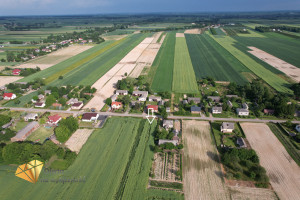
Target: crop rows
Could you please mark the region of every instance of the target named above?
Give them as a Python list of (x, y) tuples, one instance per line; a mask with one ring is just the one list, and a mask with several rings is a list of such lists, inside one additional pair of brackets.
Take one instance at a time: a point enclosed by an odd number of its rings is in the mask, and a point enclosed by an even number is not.
[(242, 72), (249, 72), (248, 68), (247, 68), (242, 64), (233, 56), (221, 46), (206, 34), (202, 35), (186, 35), (186, 38), (190, 54), (194, 69), (197, 79), (201, 79), (209, 76), (214, 78), (219, 81), (229, 81), (238, 83), (243, 84), (248, 81), (239, 73)]

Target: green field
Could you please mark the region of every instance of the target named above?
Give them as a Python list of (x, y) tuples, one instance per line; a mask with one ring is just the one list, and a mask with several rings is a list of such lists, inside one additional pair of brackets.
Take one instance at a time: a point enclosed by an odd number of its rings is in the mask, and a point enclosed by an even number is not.
[(186, 37), (187, 43), (193, 66), (196, 76), (198, 80), (209, 76), (214, 78), (218, 81), (228, 81), (235, 82), (239, 84), (243, 84), (247, 82), (246, 78), (240, 73), (243, 72), (250, 72), (250, 70), (242, 64), (232, 55), (225, 49), (216, 42), (206, 34), (198, 35), (187, 34)]
[[(29, 183), (15, 176), (16, 166), (0, 166), (0, 183), (1, 189), (0, 193), (1, 199), (52, 199), (134, 199), (178, 199), (183, 199), (182, 196), (174, 192), (158, 190), (147, 190), (148, 178), (150, 170), (153, 153), (150, 149), (150, 145), (154, 144), (152, 133), (155, 127), (155, 122), (151, 127), (146, 120), (134, 118), (116, 118), (108, 119), (103, 129), (99, 129), (92, 134), (87, 142), (83, 147), (77, 158), (71, 167), (62, 173), (51, 173), (42, 171), (39, 180), (36, 184)], [(82, 178), (85, 177), (85, 182), (63, 183), (51, 182), (51, 180), (64, 179)], [(46, 180), (50, 182), (42, 182)]]
[(173, 70), (174, 63), (175, 45), (175, 33), (171, 32), (173, 33), (167, 33), (167, 34), (161, 47), (158, 53), (152, 66), (152, 68), (157, 68), (152, 83), (151, 87), (154, 91), (159, 92), (166, 91), (170, 91), (172, 90)]
[(180, 93), (197, 93), (199, 92), (198, 87), (196, 80), (195, 74), (191, 60), (189, 53), (189, 52), (185, 38), (177, 37), (176, 40), (175, 50), (174, 61), (174, 67), (173, 78), (172, 91), (174, 91)]
[(227, 36), (222, 38), (218, 38), (211, 35), (210, 36), (222, 46), (229, 52), (233, 55), (244, 65), (250, 70), (276, 90), (280, 92), (289, 93), (291, 94), (293, 92), (287, 87), (289, 87), (289, 83), (278, 76), (254, 60), (245, 53), (235, 47), (234, 45), (237, 41), (232, 38)]

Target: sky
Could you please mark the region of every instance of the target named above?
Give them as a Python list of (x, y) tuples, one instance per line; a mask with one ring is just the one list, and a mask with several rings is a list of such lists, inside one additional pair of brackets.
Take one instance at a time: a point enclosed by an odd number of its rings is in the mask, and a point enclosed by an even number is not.
[(120, 13), (142, 13), (165, 12), (210, 12), (233, 11), (268, 11), (291, 10), (300, 10), (300, 0), (0, 0), (0, 16), (29, 15), (59, 15), (82, 14), (97, 14)]

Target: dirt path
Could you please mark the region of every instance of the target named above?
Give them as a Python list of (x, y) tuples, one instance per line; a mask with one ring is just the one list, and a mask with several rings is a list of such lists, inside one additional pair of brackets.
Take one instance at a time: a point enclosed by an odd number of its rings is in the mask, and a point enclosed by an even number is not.
[(284, 61), (266, 52), (255, 47), (247, 47), (253, 51), (247, 51), (252, 54), (258, 58), (272, 66), (277, 69), (281, 71), (294, 80), (298, 82), (300, 82), (300, 68), (299, 68)]
[(183, 121), (183, 133), (184, 145), (183, 168), (183, 176), (185, 199), (190, 200), (211, 200), (215, 199), (219, 200), (226, 199), (230, 199), (229, 194), (221, 179), (222, 174), (219, 163), (217, 161), (218, 157), (217, 156), (215, 147), (212, 142), (210, 134), (210, 124), (205, 121), (196, 121), (193, 120), (189, 121)]
[(257, 153), (260, 159), (261, 165), (265, 168), (270, 179), (270, 183), (278, 195), (281, 200), (290, 199), (300, 199), (300, 168), (288, 154), (284, 147), (276, 137), (271, 131), (267, 125), (262, 123), (242, 123), (241, 125), (251, 146)]

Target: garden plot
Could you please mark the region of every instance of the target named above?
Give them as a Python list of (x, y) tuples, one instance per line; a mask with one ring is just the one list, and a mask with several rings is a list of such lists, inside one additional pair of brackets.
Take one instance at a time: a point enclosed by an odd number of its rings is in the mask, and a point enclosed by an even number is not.
[(1, 76), (0, 81), (0, 87), (5, 85), (16, 81), (23, 78), (24, 77), (16, 76)]
[(94, 129), (78, 129), (68, 140), (65, 144), (70, 150), (76, 152), (78, 154), (83, 145), (85, 144), (91, 134), (92, 134), (93, 130)]
[(84, 108), (94, 108), (98, 110), (99, 110), (105, 105), (104, 101), (108, 98), (113, 95), (115, 88), (116, 90), (115, 86), (118, 81), (119, 80), (123, 79), (125, 73), (130, 74), (132, 70), (136, 67), (137, 63), (137, 61), (142, 54), (145, 50), (151, 43), (153, 39), (152, 37), (150, 38), (146, 38), (137, 46), (132, 50), (117, 64), (107, 72), (104, 76), (94, 83), (92, 87), (96, 88), (97, 90), (93, 97)]
[(300, 168), (289, 155), (283, 146), (270, 129), (266, 124), (252, 123), (242, 123), (241, 125), (249, 142), (252, 147), (257, 153), (260, 159), (261, 165), (265, 168), (270, 179), (270, 182), (280, 199), (300, 199)]
[(70, 47), (60, 49), (54, 52), (39, 58), (34, 59), (30, 61), (19, 66), (17, 67), (20, 68), (34, 68), (38, 67), (42, 70), (46, 69), (63, 61), (68, 59), (69, 58), (89, 49), (93, 47), (94, 46), (82, 45), (75, 45), (71, 46), (68, 46)]
[(188, 29), (187, 31), (186, 29), (184, 33), (187, 34), (201, 34), (201, 29)]
[(176, 37), (185, 37), (184, 34), (185, 33), (176, 33)]
[(211, 199), (209, 200), (216, 199), (220, 200), (223, 199), (229, 199), (229, 193), (224, 185), (222, 181), (222, 172), (220, 168), (220, 164), (218, 162), (218, 156), (215, 147), (212, 142), (210, 130), (210, 126), (209, 122), (201, 121), (190, 120), (188, 121), (183, 121), (183, 136), (184, 144), (183, 167), (183, 177), (185, 198), (188, 199), (204, 199), (202, 200)]
[(300, 82), (300, 70), (299, 68), (284, 61), (266, 52), (255, 47), (247, 47), (252, 50), (248, 52), (265, 62), (284, 73), (288, 76), (295, 80), (295, 81)]
[(257, 188), (239, 187), (230, 187), (229, 190), (231, 194), (231, 199), (234, 200), (245, 200), (243, 199), (252, 200), (276, 200), (278, 199), (275, 194), (273, 190), (267, 189)]

